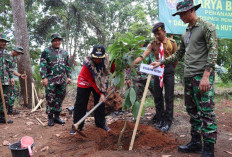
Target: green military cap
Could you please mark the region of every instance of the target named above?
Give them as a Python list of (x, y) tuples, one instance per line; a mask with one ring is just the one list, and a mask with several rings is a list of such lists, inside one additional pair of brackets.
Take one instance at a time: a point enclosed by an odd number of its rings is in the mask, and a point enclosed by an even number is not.
[(60, 40), (64, 39), (58, 34), (52, 34), (51, 37), (50, 41), (52, 42), (54, 39), (62, 39)]
[(8, 40), (6, 35), (1, 33), (0, 36), (0, 40), (3, 40), (7, 42), (10, 42), (10, 40)]
[(24, 54), (23, 49), (21, 46), (16, 46), (12, 49), (15, 51), (19, 53)]
[(185, 12), (193, 8), (196, 10), (202, 5), (200, 4), (199, 4), (195, 6), (193, 0), (183, 0), (185, 1), (178, 2), (176, 7), (177, 11), (176, 13), (172, 14), (172, 16), (175, 16), (181, 14), (179, 13)]

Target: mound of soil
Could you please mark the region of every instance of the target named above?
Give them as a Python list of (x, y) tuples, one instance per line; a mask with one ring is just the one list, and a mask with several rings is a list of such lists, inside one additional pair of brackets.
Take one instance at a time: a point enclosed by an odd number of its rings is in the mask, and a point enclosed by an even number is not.
[[(57, 144), (59, 145), (62, 143), (63, 146), (65, 146), (64, 150), (53, 150), (57, 153), (66, 150), (66, 155), (70, 156), (74, 155), (83, 154), (84, 153), (86, 155), (91, 154), (95, 151), (99, 151), (110, 150), (114, 151), (119, 150), (120, 147), (117, 145), (120, 132), (124, 125), (124, 121), (118, 120), (109, 125), (112, 131), (107, 132), (103, 129), (92, 126), (86, 126), (82, 132), (87, 136), (87, 138), (82, 136), (79, 134), (74, 135), (70, 135), (67, 133), (63, 133), (60, 138), (58, 142), (50, 144), (55, 148)], [(135, 140), (133, 150), (139, 150), (144, 149), (149, 150), (153, 150), (157, 152), (164, 152), (162, 151), (169, 152), (173, 150), (173, 149), (177, 147), (178, 143), (176, 138), (169, 134), (165, 134), (161, 132), (156, 130), (154, 127), (140, 124), (138, 128), (137, 134)], [(127, 127), (122, 137), (121, 141), (122, 145), (121, 150), (128, 150), (131, 140), (134, 127), (135, 124), (131, 122), (127, 122)], [(91, 144), (92, 150), (86, 151)], [(81, 151), (85, 149), (85, 153)], [(74, 150), (78, 150), (75, 152)], [(67, 153), (70, 152), (70, 154)]]

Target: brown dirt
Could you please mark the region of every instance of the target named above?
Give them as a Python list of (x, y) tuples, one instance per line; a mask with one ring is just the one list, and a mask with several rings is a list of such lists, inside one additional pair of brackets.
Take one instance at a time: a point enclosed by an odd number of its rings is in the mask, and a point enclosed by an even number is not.
[[(152, 125), (148, 125), (149, 120), (150, 120), (155, 112), (154, 108), (147, 108), (145, 116), (141, 120), (135, 140), (134, 146), (132, 151), (128, 151), (128, 149), (131, 139), (134, 126), (132, 119), (131, 114), (127, 114), (129, 121), (125, 132), (122, 139), (122, 149), (118, 150), (117, 144), (120, 131), (123, 127), (124, 123), (123, 119), (125, 115), (107, 116), (107, 123), (111, 130), (112, 131), (108, 132), (94, 126), (94, 117), (88, 117), (83, 131), (87, 138), (83, 137), (78, 134), (74, 135), (70, 135), (69, 133), (72, 123), (72, 117), (65, 108), (74, 103), (72, 96), (69, 100), (65, 100), (64, 109), (62, 112), (62, 118), (66, 121), (65, 125), (56, 125), (53, 127), (43, 127), (36, 119), (36, 117), (43, 121), (47, 125), (47, 115), (40, 109), (36, 112), (30, 114), (30, 110), (21, 108), (21, 113), (18, 115), (10, 116), (10, 118), (14, 120), (14, 123), (8, 125), (4, 124), (0, 124), (0, 157), (11, 157), (11, 152), (7, 146), (3, 146), (3, 141), (7, 141), (10, 143), (18, 142), (22, 137), (27, 135), (33, 137), (35, 142), (35, 146), (33, 150), (35, 157), (69, 157), (73, 156), (78, 157), (101, 157), (105, 156), (112, 157), (125, 157), (123, 156), (132, 157), (138, 156), (145, 157), (150, 156), (155, 157), (159, 157), (163, 155), (170, 155), (174, 157), (178, 156), (179, 157), (197, 157), (201, 155), (197, 154), (185, 154), (177, 152), (177, 146), (180, 144), (186, 144), (190, 139), (190, 131), (189, 118), (185, 111), (185, 109), (182, 98), (179, 103), (175, 103), (174, 119), (173, 124), (169, 132), (166, 134), (156, 130)], [(218, 127), (218, 139), (215, 148), (215, 155), (219, 157), (227, 157), (231, 156), (230, 152), (232, 152), (232, 125), (231, 121), (232, 117), (232, 100), (222, 99), (220, 102), (216, 103), (216, 111)]]

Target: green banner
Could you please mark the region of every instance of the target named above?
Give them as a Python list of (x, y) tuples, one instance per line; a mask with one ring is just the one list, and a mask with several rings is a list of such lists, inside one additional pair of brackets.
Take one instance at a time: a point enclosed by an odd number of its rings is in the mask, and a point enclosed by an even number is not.
[[(210, 21), (214, 24), (217, 30), (218, 37), (221, 38), (225, 38), (232, 39), (232, 0), (194, 0), (194, 5), (201, 4), (201, 7), (196, 11), (198, 16), (205, 20)], [(178, 34), (182, 34), (185, 30), (187, 26), (187, 24), (185, 24), (180, 20), (179, 15), (173, 16), (171, 15), (176, 12), (176, 4), (181, 1), (184, 1), (182, 0), (159, 0), (159, 21), (164, 22), (167, 33)]]

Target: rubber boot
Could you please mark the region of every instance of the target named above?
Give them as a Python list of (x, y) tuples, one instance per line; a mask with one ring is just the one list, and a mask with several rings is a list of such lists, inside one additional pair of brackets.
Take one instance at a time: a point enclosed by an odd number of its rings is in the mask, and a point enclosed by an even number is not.
[(49, 113), (51, 114), (48, 114), (48, 126), (54, 126), (54, 121), (53, 114)]
[[(0, 113), (0, 123), (4, 123), (5, 124), (6, 123), (4, 113)], [(11, 123), (13, 123), (13, 120), (8, 120), (9, 125)]]
[(60, 116), (60, 112), (56, 112), (55, 115), (55, 117), (54, 122), (58, 124), (64, 124), (66, 123), (62, 120), (61, 120), (59, 116)]
[(201, 157), (214, 157), (214, 143), (213, 143), (206, 141), (204, 143), (204, 147), (203, 152)]
[(192, 137), (191, 142), (186, 145), (180, 146), (179, 145), (178, 150), (179, 152), (188, 153), (202, 153), (202, 145), (201, 136), (199, 135), (195, 136), (197, 135), (193, 136)]

